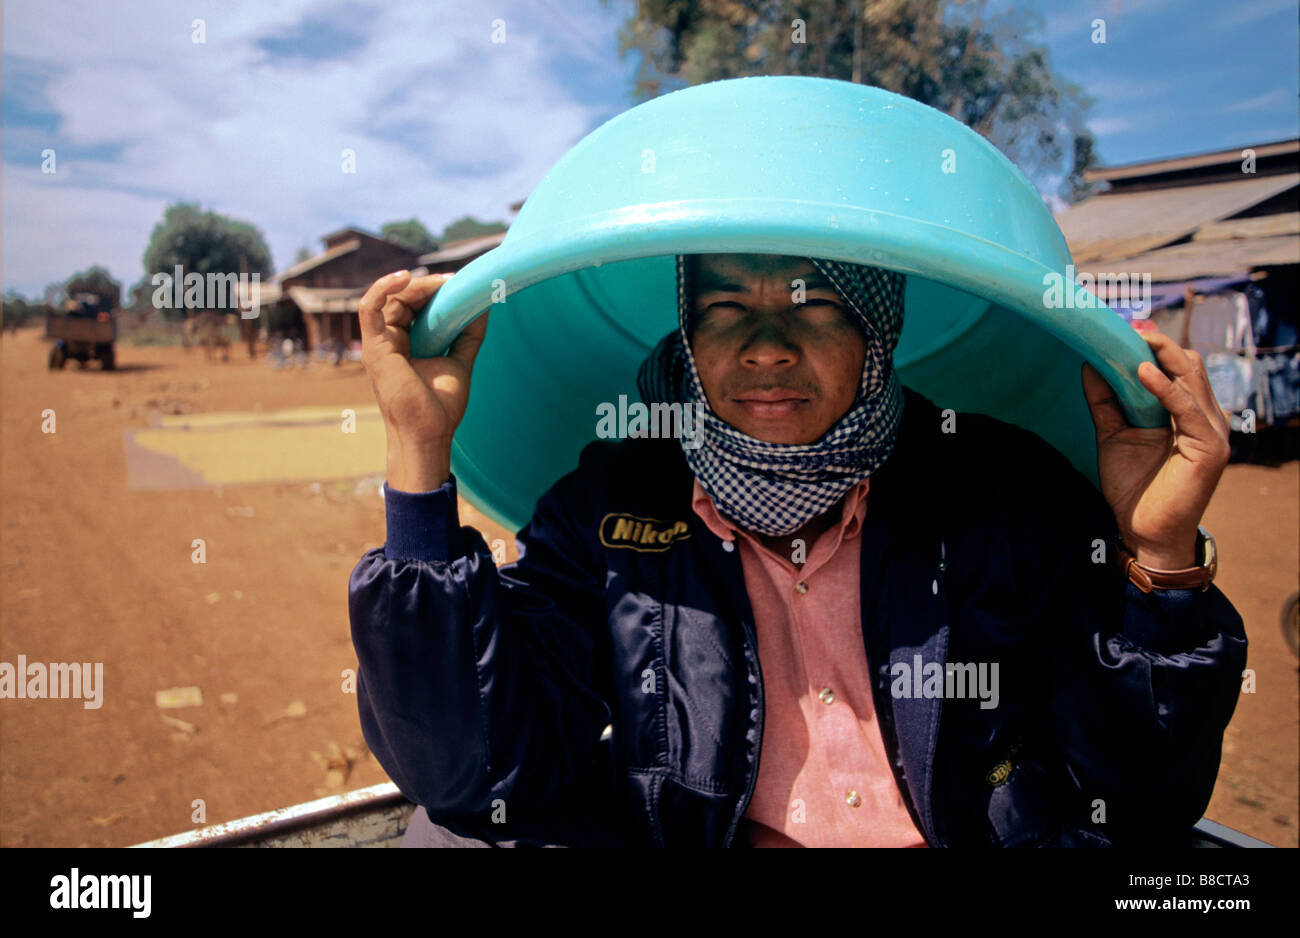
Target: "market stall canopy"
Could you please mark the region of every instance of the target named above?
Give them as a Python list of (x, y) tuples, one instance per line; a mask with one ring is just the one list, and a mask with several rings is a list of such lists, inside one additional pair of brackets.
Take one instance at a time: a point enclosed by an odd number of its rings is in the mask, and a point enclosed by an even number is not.
[(978, 134), (937, 110), (877, 88), (829, 79), (784, 76), (735, 79), (700, 85), (648, 101), (610, 120), (573, 146), (529, 196), (500, 246), (471, 262), (442, 287), (411, 329), (413, 355), (440, 355), (467, 324), (490, 307), (490, 324), (474, 368), (469, 408), (453, 442), (452, 468), (463, 494), (494, 520), (518, 530), (529, 520), (539, 495), (576, 465), (581, 448), (596, 437), (597, 404), (638, 399), (636, 369), (657, 341), (676, 326), (674, 254), (712, 252), (768, 253), (825, 258), (885, 267), (908, 275), (904, 327), (894, 360), (902, 381), (944, 408), (989, 414), (1040, 434), (1096, 484), (1095, 432), (1081, 387), (1080, 363), (1089, 360), (1115, 388), (1129, 420), (1140, 427), (1164, 425), (1169, 415), (1135, 378), (1138, 363), (1153, 360), (1146, 344), (1127, 324), (1072, 280), (1066, 240), (1037, 192), (1007, 158)]

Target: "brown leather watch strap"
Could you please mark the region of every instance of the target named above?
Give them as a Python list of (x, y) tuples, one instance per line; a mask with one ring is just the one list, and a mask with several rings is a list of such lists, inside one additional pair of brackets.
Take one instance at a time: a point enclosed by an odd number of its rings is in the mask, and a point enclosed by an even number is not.
[(1205, 529), (1198, 526), (1197, 553), (1202, 565), (1176, 570), (1162, 570), (1141, 565), (1120, 538), (1116, 538), (1116, 550), (1118, 563), (1121, 569), (1135, 585), (1146, 594), (1156, 590), (1193, 589), (1207, 591), (1217, 571), (1217, 553), (1213, 539)]

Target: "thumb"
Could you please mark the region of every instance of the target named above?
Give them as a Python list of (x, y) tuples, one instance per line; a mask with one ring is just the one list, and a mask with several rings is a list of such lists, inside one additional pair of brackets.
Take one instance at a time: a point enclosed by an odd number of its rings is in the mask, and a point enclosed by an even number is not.
[(484, 341), (488, 319), (488, 312), (484, 311), (464, 328), (454, 341), (445, 355), (460, 362), (468, 373), (472, 371), (474, 361)]
[(1092, 365), (1085, 361), (1082, 366), (1082, 381), (1084, 394), (1089, 407), (1099, 440), (1105, 439), (1114, 433), (1127, 429), (1129, 425), (1120, 408), (1118, 399), (1110, 385)]

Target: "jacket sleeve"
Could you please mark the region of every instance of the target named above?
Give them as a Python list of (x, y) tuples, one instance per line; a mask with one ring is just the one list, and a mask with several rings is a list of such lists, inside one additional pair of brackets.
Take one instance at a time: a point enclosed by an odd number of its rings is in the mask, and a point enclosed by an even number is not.
[(351, 632), (359, 663), (357, 696), (366, 743), (400, 790), (433, 818), (488, 817), (496, 810), (542, 805), (598, 763), (601, 732), (611, 721), (610, 696), (600, 679), (610, 674), (603, 571), (594, 548), (595, 532), (590, 484), (579, 468), (562, 479), (540, 499), (530, 523), (517, 534), (518, 561), (498, 569), (480, 532), (459, 525), (454, 475), (434, 492), (415, 494), (386, 489), (386, 546), (368, 551), (353, 569), (348, 586)]
[(1207, 807), (1217, 779), (1223, 735), (1236, 707), (1248, 645), (1241, 617), (1219, 588), (1143, 592), (1123, 575), (1114, 556), (1117, 521), (1101, 493), (1056, 450), (1034, 435), (1021, 459), (1024, 497), (1020, 518), (1017, 584), (1027, 584), (1028, 620), (1040, 635), (1041, 684), (1049, 701), (1048, 732), (1061, 750), (1088, 818), (1106, 818), (1102, 828), (1116, 844), (1186, 836)]

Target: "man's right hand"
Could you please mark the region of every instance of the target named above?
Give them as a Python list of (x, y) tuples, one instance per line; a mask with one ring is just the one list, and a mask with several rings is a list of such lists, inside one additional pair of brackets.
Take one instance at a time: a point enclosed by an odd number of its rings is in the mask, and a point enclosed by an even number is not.
[(409, 271), (400, 271), (381, 278), (370, 287), (358, 305), (363, 348), (362, 358), (387, 430), (387, 482), (392, 489), (408, 492), (427, 492), (437, 488), (449, 478), (451, 439), (467, 409), (472, 365), (485, 336), (488, 314), (479, 315), (456, 339), (444, 357), (411, 359), (409, 329), (416, 315), (451, 275), (437, 274), (412, 280)]

